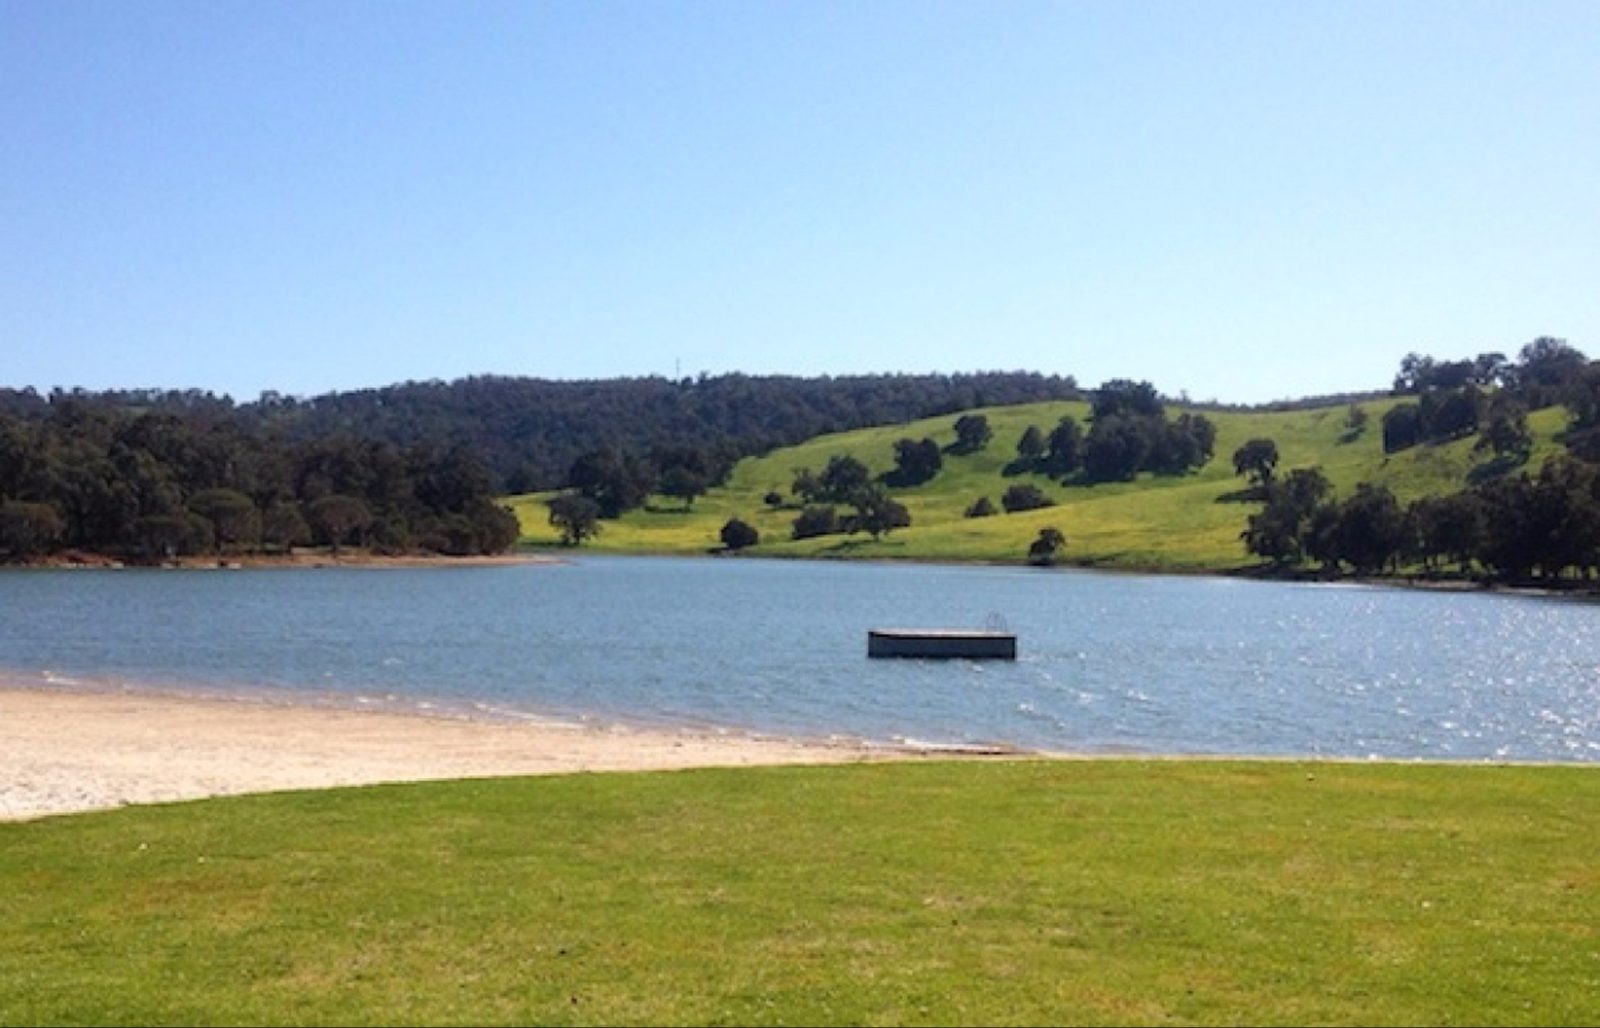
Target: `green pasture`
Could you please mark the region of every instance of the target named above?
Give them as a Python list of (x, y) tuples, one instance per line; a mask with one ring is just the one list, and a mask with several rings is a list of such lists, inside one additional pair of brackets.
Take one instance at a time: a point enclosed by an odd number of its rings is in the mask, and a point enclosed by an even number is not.
[[(945, 455), (943, 470), (927, 484), (893, 493), (912, 513), (912, 526), (874, 541), (864, 534), (792, 541), (790, 530), (797, 508), (770, 509), (762, 498), (773, 489), (787, 497), (797, 468), (823, 469), (832, 455), (852, 455), (878, 474), (892, 469), (895, 441), (930, 437), (944, 447), (954, 441), (954, 415), (821, 437), (738, 464), (729, 482), (685, 508), (680, 501), (656, 496), (648, 507), (603, 523), (602, 535), (583, 547), (602, 552), (702, 553), (720, 546), (719, 531), (728, 518), (739, 517), (759, 529), (762, 543), (751, 552), (769, 556), (900, 558), (940, 560), (1022, 561), (1041, 527), (1053, 526), (1067, 534), (1066, 563), (1178, 570), (1225, 570), (1252, 564), (1238, 538), (1258, 504), (1230, 499), (1246, 485), (1233, 471), (1231, 456), (1247, 439), (1273, 438), (1280, 452), (1279, 473), (1298, 467), (1320, 467), (1343, 496), (1364, 480), (1387, 485), (1403, 501), (1462, 489), (1487, 458), (1473, 453), (1474, 439), (1418, 447), (1390, 456), (1382, 452), (1380, 419), (1396, 400), (1363, 403), (1369, 417), (1365, 429), (1353, 434), (1346, 426), (1348, 405), (1284, 412), (1203, 412), (1218, 427), (1214, 459), (1196, 472), (1180, 476), (1141, 475), (1133, 482), (1070, 487), (1037, 475), (1006, 475), (1018, 440), (1030, 423), (1047, 433), (1066, 413), (1088, 427), (1087, 403), (1049, 403), (983, 409), (995, 435), (986, 449), (967, 456)], [(1052, 509), (968, 519), (963, 513), (981, 495), (998, 506), (1007, 486), (1033, 482), (1058, 501)], [(546, 493), (511, 498), (527, 545), (556, 546), (560, 536), (547, 522)], [(1537, 444), (1528, 466), (1534, 468), (1558, 448), (1553, 438), (1565, 426), (1565, 411), (1555, 407), (1529, 416)]]
[(1110, 760), (899, 763), (470, 781), (251, 796), (0, 825), (0, 1024), (107, 1024), (1289, 1024), (1568, 1025), (1600, 1022), (1600, 772), (1579, 767)]

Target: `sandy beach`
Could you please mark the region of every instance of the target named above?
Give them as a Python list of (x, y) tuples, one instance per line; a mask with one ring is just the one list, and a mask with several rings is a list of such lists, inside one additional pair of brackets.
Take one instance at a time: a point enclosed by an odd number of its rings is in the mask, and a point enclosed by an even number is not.
[(242, 793), (451, 778), (905, 759), (923, 751), (857, 743), (766, 738), (732, 734), (542, 723), (502, 723), (405, 714), (144, 693), (64, 691), (0, 683), (0, 820), (18, 820), (50, 815)]

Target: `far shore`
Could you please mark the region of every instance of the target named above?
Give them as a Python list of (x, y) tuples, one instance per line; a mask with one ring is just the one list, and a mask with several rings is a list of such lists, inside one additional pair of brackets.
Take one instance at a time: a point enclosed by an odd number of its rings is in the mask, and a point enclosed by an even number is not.
[(297, 548), (285, 553), (231, 553), (177, 556), (168, 558), (137, 558), (71, 550), (32, 560), (20, 566), (46, 568), (172, 568), (195, 569), (230, 568), (396, 568), (506, 566), (526, 564), (557, 564), (565, 562), (558, 556), (524, 550), (516, 550), (498, 554), (458, 556), (424, 552), (392, 554), (376, 552), (361, 548), (345, 547), (336, 552), (328, 548)]
[(347, 546), (336, 553), (328, 548), (298, 548), (286, 553), (229, 553), (146, 559), (70, 550), (9, 566), (52, 569), (73, 568), (115, 569), (122, 568), (234, 569), (253, 568), (416, 568), (487, 567), (569, 563), (572, 557), (622, 557), (635, 556), (671, 558), (717, 556), (729, 559), (830, 561), (957, 566), (1034, 566), (1040, 571), (1063, 570), (1095, 571), (1113, 574), (1227, 578), (1239, 580), (1320, 585), (1358, 585), (1432, 591), (1587, 600), (1600, 600), (1600, 580), (1576, 579), (1509, 581), (1455, 573), (1377, 575), (1331, 574), (1321, 569), (1264, 565), (1200, 567), (1103, 563), (1062, 558), (1049, 565), (1032, 565), (1024, 561), (968, 560), (927, 557), (843, 557), (773, 553), (730, 553), (712, 548), (702, 552), (536, 547), (488, 555), (456, 556), (433, 553), (386, 554)]
[[(1332, 573), (1317, 568), (1281, 568), (1270, 565), (1179, 566), (1155, 564), (1129, 564), (1059, 558), (1047, 565), (1024, 560), (968, 559), (921, 556), (847, 556), (753, 552), (732, 553), (721, 549), (692, 552), (647, 549), (627, 550), (560, 548), (559, 552), (567, 556), (690, 558), (713, 556), (722, 559), (976, 567), (1030, 568), (1044, 574), (1053, 571), (1086, 571), (1113, 575), (1209, 578), (1291, 584), (1382, 587), (1400, 589), (1600, 601), (1600, 579), (1504, 580), (1448, 572), (1383, 575)], [(545, 554), (546, 561), (565, 563), (565, 557), (555, 555), (550, 548), (521, 551), (530, 554)]]

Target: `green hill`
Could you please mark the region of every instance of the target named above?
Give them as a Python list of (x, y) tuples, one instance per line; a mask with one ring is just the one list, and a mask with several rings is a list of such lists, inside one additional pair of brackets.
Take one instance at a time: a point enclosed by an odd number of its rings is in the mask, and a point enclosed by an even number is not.
[[(791, 540), (790, 529), (798, 510), (788, 492), (798, 468), (820, 471), (834, 455), (852, 455), (878, 475), (893, 468), (895, 441), (930, 437), (944, 447), (954, 441), (956, 414), (826, 436), (739, 462), (727, 484), (696, 500), (689, 510), (678, 500), (655, 496), (647, 507), (604, 523), (600, 537), (584, 544), (586, 550), (621, 553), (702, 553), (719, 546), (719, 530), (729, 518), (738, 517), (760, 530), (761, 544), (749, 552), (776, 557), (837, 557), (1021, 562), (1041, 527), (1055, 526), (1068, 537), (1063, 562), (1083, 565), (1174, 570), (1224, 570), (1253, 564), (1238, 538), (1258, 504), (1228, 498), (1246, 485), (1232, 468), (1232, 452), (1251, 437), (1274, 439), (1280, 454), (1279, 471), (1319, 466), (1343, 496), (1363, 480), (1386, 485), (1403, 501), (1459, 490), (1484, 459), (1473, 453), (1474, 438), (1383, 454), (1380, 419), (1399, 399), (1360, 403), (1369, 416), (1365, 428), (1356, 434), (1347, 427), (1348, 404), (1287, 411), (1216, 412), (1197, 409), (1218, 429), (1214, 458), (1197, 472), (1178, 476), (1140, 474), (1133, 482), (1067, 486), (1037, 474), (1006, 475), (1018, 440), (1031, 423), (1047, 433), (1066, 414), (1088, 427), (1089, 406), (1082, 402), (1054, 402), (979, 409), (994, 431), (988, 447), (970, 455), (945, 454), (939, 475), (918, 487), (893, 491), (911, 513), (912, 525), (875, 541), (864, 534)], [(978, 497), (988, 496), (998, 509), (1002, 493), (1015, 483), (1032, 483), (1051, 495), (1056, 507), (975, 519), (963, 514)], [(527, 545), (557, 546), (559, 534), (547, 523), (546, 492), (511, 498)], [(1563, 408), (1548, 408), (1528, 417), (1536, 442), (1529, 466), (1536, 467), (1559, 448), (1552, 438), (1567, 424)], [(783, 509), (770, 509), (763, 497), (774, 489), (791, 502)], [(1189, 408), (1168, 406), (1169, 418)]]

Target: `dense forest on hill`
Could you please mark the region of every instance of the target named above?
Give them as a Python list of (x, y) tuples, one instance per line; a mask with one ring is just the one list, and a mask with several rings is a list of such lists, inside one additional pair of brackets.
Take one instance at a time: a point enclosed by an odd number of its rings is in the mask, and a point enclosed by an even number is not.
[(269, 392), (246, 404), (200, 391), (129, 390), (36, 392), (0, 389), (0, 415), (37, 421), (67, 400), (85, 406), (127, 412), (159, 412), (228, 422), (250, 435), (272, 434), (296, 442), (349, 436), (404, 448), (421, 444), (470, 452), (483, 463), (497, 489), (514, 493), (564, 486), (577, 459), (596, 450), (644, 456), (654, 453), (694, 451), (711, 464), (727, 467), (735, 460), (823, 434), (938, 415), (977, 407), (1078, 398), (1081, 392), (1073, 378), (1022, 372), (984, 372), (968, 374), (813, 377), (727, 375), (671, 380), (657, 377), (578, 381), (482, 376), (447, 382), (413, 382), (302, 399)]
[(0, 414), (0, 559), (21, 560), (69, 549), (150, 562), (200, 554), (281, 553), (303, 544), (356, 545), (386, 554), (422, 550), (458, 556), (501, 552), (516, 542), (517, 519), (496, 501), (489, 475), (471, 454), (420, 445), (403, 450), (386, 443), (343, 437), (301, 442), (244, 430), (226, 410), (201, 409), (182, 415), (165, 410), (137, 413), (58, 397), (46, 416), (23, 420)]
[(567, 382), (501, 377), (404, 384), (303, 399), (268, 393), (247, 404), (199, 390), (0, 390), (0, 559), (20, 559), (69, 547), (144, 560), (206, 552), (280, 551), (301, 543), (358, 544), (393, 553), (418, 549), (459, 554), (501, 551), (516, 541), (516, 519), (490, 499), (496, 494), (560, 486), (625, 470), (641, 485), (699, 491), (722, 479), (738, 458), (825, 433), (992, 404), (1077, 397), (1073, 379), (1027, 373), (800, 378), (733, 375), (672, 381), (654, 378)]

